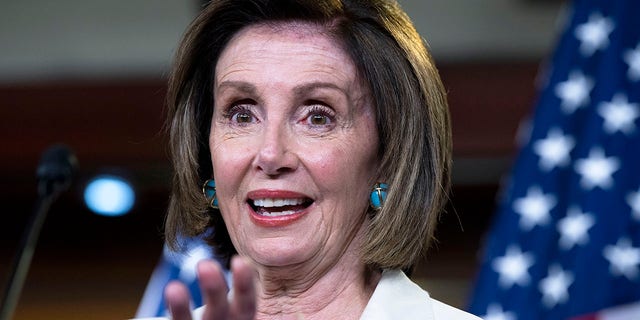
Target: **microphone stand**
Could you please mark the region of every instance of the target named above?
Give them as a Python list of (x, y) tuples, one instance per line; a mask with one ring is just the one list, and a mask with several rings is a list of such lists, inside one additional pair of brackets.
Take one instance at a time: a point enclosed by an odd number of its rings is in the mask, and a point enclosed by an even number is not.
[(71, 152), (64, 146), (57, 145), (46, 151), (37, 172), (38, 180), (38, 197), (35, 208), (25, 228), (18, 250), (11, 266), (9, 279), (4, 292), (0, 314), (0, 320), (11, 320), (29, 269), (39, 235), (45, 220), (48, 210), (55, 199), (70, 186), (71, 180), (77, 161)]
[(2, 302), (2, 311), (0, 314), (0, 320), (7, 320), (11, 319), (16, 306), (26, 278), (34, 252), (37, 241), (48, 211), (54, 199), (54, 194), (43, 196), (39, 196), (34, 210), (27, 225), (17, 252), (10, 270), (9, 282), (5, 289)]

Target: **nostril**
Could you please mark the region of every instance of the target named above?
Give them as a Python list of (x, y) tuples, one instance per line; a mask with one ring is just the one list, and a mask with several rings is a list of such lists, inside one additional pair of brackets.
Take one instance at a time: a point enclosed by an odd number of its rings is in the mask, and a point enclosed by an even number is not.
[(265, 175), (274, 178), (272, 177), (277, 177), (292, 171), (292, 169), (290, 168), (285, 167), (281, 167), (274, 169), (273, 169), (269, 167), (260, 166), (259, 165), (258, 170), (262, 171)]
[(268, 176), (274, 177), (294, 171), (297, 165), (297, 162), (294, 156), (288, 155), (283, 155), (282, 157), (276, 160), (265, 161), (264, 158), (257, 160), (256, 168), (261, 171)]
[(255, 167), (269, 176), (276, 176), (294, 171), (298, 164), (298, 159), (295, 152), (291, 148), (295, 146), (291, 143), (292, 137), (287, 134), (280, 126), (276, 128), (274, 124), (269, 130), (268, 128), (262, 137), (262, 141), (254, 163)]

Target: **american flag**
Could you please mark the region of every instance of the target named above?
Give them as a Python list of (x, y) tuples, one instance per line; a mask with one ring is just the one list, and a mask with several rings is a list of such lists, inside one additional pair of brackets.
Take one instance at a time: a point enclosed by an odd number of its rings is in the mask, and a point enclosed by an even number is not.
[[(200, 237), (186, 238), (181, 239), (180, 243), (184, 246), (184, 252), (176, 252), (172, 251), (165, 245), (163, 250), (163, 254), (154, 270), (148, 283), (143, 296), (136, 313), (136, 318), (167, 316), (168, 312), (163, 296), (164, 288), (171, 280), (181, 280), (188, 288), (191, 295), (194, 308), (202, 305), (202, 299), (200, 289), (197, 281), (196, 270), (197, 263), (201, 260), (206, 259), (216, 259), (212, 247), (203, 240), (206, 234)], [(228, 284), (230, 280), (230, 276), (228, 272), (225, 274)]]
[(544, 72), (546, 76), (536, 106), (509, 179), (503, 187), (499, 207), (486, 240), (480, 269), (471, 300), (470, 311), (488, 320), (570, 319), (576, 316), (594, 320), (619, 306), (630, 306), (620, 319), (640, 320), (640, 191), (640, 49), (640, 0), (577, 0), (570, 5), (565, 26), (553, 56)]

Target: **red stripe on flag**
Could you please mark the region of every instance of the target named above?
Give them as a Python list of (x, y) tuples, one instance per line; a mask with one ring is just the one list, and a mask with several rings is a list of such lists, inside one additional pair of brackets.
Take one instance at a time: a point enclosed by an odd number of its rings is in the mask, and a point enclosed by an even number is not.
[(637, 302), (629, 304), (617, 306), (610, 308), (604, 309), (595, 313), (590, 314), (576, 317), (569, 319), (572, 320), (633, 320), (640, 319), (640, 302)]
[(591, 314), (587, 315), (572, 318), (569, 320), (598, 320), (596, 314)]

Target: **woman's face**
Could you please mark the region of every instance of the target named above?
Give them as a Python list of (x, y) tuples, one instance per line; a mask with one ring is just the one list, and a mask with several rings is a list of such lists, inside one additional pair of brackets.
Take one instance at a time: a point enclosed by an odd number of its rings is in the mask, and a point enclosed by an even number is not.
[(276, 26), (264, 25), (245, 28), (234, 37), (221, 54), (215, 69), (214, 110), (209, 141), (219, 204), (227, 229), (238, 252), (265, 266), (285, 266), (314, 261), (329, 263), (347, 255), (358, 256), (362, 236), (355, 236), (364, 232), (368, 195), (372, 188), (377, 169), (378, 136), (371, 101), (349, 56), (319, 26), (302, 23), (284, 23)]

